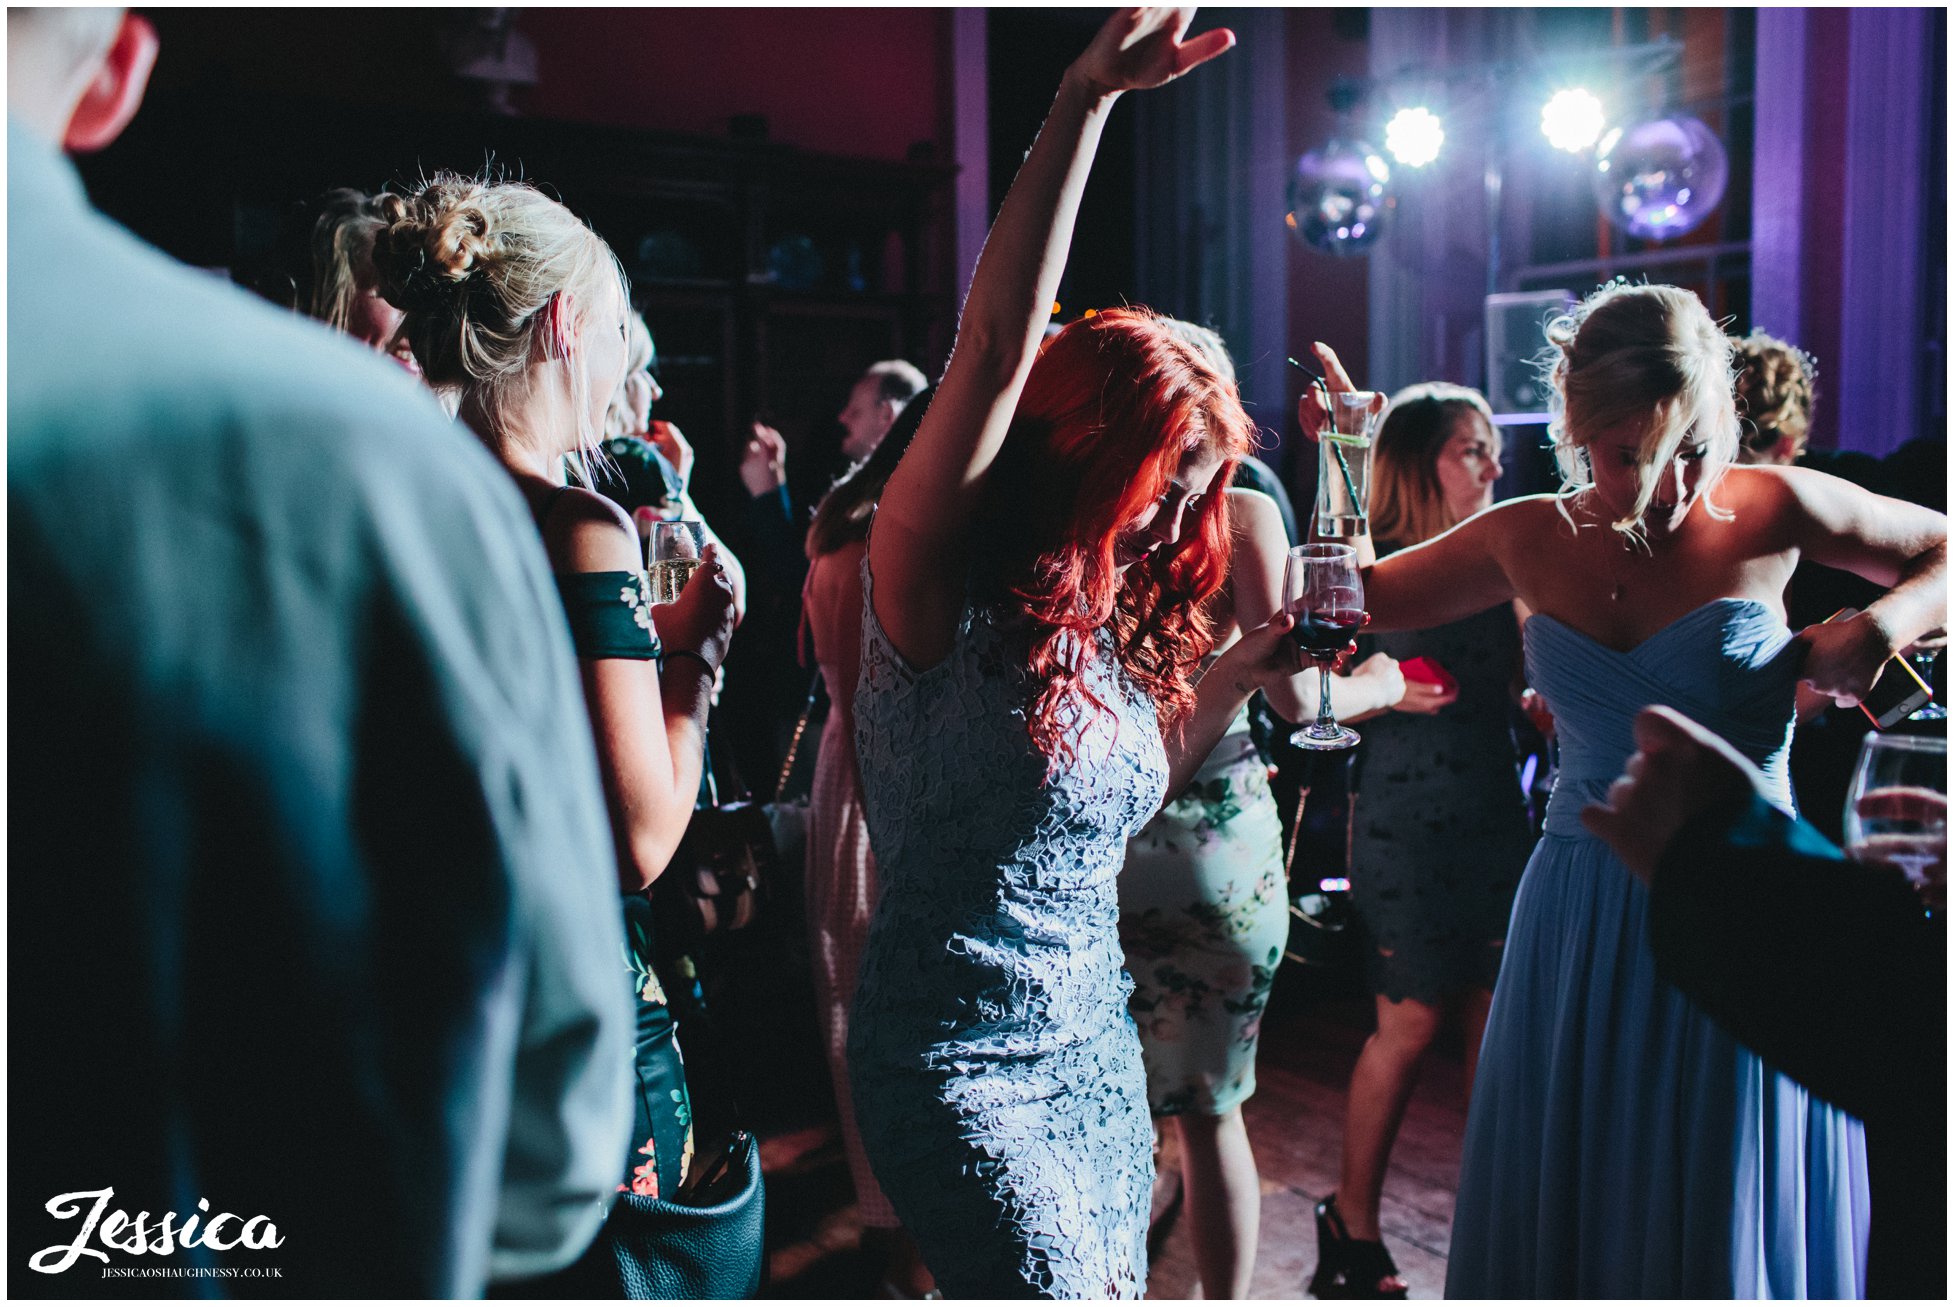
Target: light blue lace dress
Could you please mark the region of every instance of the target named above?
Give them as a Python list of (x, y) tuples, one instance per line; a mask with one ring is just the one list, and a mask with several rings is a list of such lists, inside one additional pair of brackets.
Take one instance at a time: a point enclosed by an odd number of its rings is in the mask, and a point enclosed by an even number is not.
[(1790, 808), (1786, 763), (1800, 653), (1784, 625), (1756, 600), (1723, 599), (1698, 607), (1624, 654), (1544, 614), (1532, 617), (1524, 632), (1528, 673), (1555, 713), (1562, 760), (1544, 831), (1518, 889), (1471, 1103), (1448, 1267), (1448, 1298), (1849, 1298), (1863, 1295), (1867, 1192), (1862, 1127), (1761, 1061), (1657, 976), (1648, 935), (1646, 891), (1579, 822), (1580, 807), (1603, 796), (1633, 750), (1632, 718), (1647, 703), (1669, 704), (1724, 736), (1763, 768), (1775, 803)]
[(863, 665), (856, 704), (858, 757), (882, 892), (867, 941), (849, 1032), (849, 1059), (858, 1124), (878, 1181), (949, 1297), (1137, 1298), (1144, 1291), (1152, 1161), (1146, 1085), (1117, 929), (1117, 883), (1127, 841), (1162, 801), (1167, 769), (1152, 701), (1121, 678), (1104, 641), (1085, 678), (1114, 714), (1094, 714), (1075, 735), (1078, 761), (1051, 782), (1026, 733), (1023, 642), (967, 608), (950, 655), (922, 673), (906, 665), (877, 623), (866, 563)]

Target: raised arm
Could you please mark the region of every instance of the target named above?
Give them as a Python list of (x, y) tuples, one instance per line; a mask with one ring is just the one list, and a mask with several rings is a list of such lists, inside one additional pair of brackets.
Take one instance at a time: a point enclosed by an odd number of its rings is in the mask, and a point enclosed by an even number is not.
[(1496, 504), (1424, 543), (1395, 553), (1364, 569), (1365, 605), (1371, 617), (1369, 629), (1380, 632), (1432, 627), (1459, 620), (1518, 597), (1503, 558), (1522, 537), (1527, 517), (1554, 512), (1553, 496), (1535, 496)]
[(1004, 201), (973, 275), (952, 356), (928, 414), (880, 500), (870, 551), (877, 618), (900, 653), (917, 667), (931, 666), (948, 654), (962, 603), (968, 529), (987, 473), (997, 457), (1037, 350), (1063, 270), (1083, 189), (1109, 112), (1119, 92), (1161, 85), (1232, 46), (1234, 35), (1222, 28), (1182, 42), (1194, 9), (1123, 9), (1110, 18), (1083, 55), (1067, 70), (1051, 113)]

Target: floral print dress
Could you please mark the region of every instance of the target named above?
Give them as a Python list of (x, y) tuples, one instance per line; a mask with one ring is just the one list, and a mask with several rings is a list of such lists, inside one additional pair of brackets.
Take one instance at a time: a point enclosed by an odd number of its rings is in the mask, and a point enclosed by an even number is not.
[(1288, 918), (1281, 851), (1281, 825), (1264, 762), (1253, 746), (1244, 711), (1191, 782), (1130, 841), (1119, 883), (1121, 940), (1135, 988), (1129, 1006), (1140, 1033), (1152, 1113), (1222, 1115), (1252, 1095), (1258, 1029), (1287, 938)]

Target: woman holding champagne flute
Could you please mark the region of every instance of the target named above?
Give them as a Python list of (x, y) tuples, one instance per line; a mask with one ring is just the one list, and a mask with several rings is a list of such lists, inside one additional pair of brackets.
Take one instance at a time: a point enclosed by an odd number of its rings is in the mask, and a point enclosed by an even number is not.
[[(1945, 620), (1946, 523), (1942, 516), (1800, 468), (1734, 466), (1738, 440), (1729, 342), (1695, 296), (1672, 287), (1614, 284), (1550, 325), (1555, 441), (1566, 489), (1504, 502), (1367, 569), (1367, 601), (1374, 628), (1386, 631), (1451, 622), (1518, 597), (1532, 613), (1523, 633), (1529, 677), (1555, 715), (1562, 761), (1543, 836), (1521, 878), (1478, 1067), (1450, 1251), (1449, 1297), (1856, 1297), (1863, 1292), (1865, 1173), (1861, 1127), (1761, 1062), (1654, 974), (1643, 889), (1578, 821), (1582, 805), (1600, 797), (1632, 750), (1631, 721), (1650, 702), (1680, 708), (1730, 740), (1762, 767), (1780, 804), (1791, 804), (1784, 762), (1799, 680), (1842, 700), (1863, 696), (1889, 656)], [(1793, 633), (1783, 625), (1783, 586), (1801, 556), (1853, 571), (1891, 589), (1858, 617)], [(1353, 389), (1332, 352), (1317, 347), (1334, 391)], [(1320, 423), (1322, 404), (1313, 394), (1302, 402), (1305, 431)]]
[(863, 570), (862, 680), (855, 699), (857, 756), (881, 885), (849, 1026), (849, 1061), (857, 1120), (878, 1181), (948, 1296), (1138, 1297), (1144, 1290), (1152, 1164), (1145, 1078), (1121, 969), (1116, 886), (1127, 840), (1199, 767), (1254, 688), (1299, 670), (1282, 616), (1245, 635), (1192, 685), (1213, 636), (1199, 606), (1224, 579), (1229, 465), (1248, 453), (1250, 425), (1231, 386), (1149, 312), (1112, 309), (1074, 323), (1040, 348), (1097, 141), (1118, 95), (1170, 81), (1233, 45), (1225, 29), (1186, 39), (1192, 9), (1118, 11), (1066, 74), (1050, 116), (1005, 199), (972, 279), (955, 349), (931, 407), (880, 500)]
[[(683, 1181), (692, 1150), (691, 1113), (673, 1024), (653, 964), (649, 904), (643, 892), (663, 872), (688, 824), (700, 782), (707, 697), (735, 621), (731, 585), (710, 548), (676, 602), (655, 608), (647, 591), (638, 537), (624, 509), (595, 492), (564, 483), (564, 463), (593, 451), (627, 363), (625, 281), (607, 245), (567, 209), (524, 184), (487, 184), (443, 173), (408, 196), (382, 196), (386, 223), (376, 235), (373, 255), (383, 295), (404, 312), (402, 329), (430, 385), (458, 399), (460, 417), (505, 467), (534, 516), (555, 575), (579, 660), (602, 782), (615, 837), (629, 956), (620, 960), (639, 999), (633, 1151), (619, 1187), (647, 1197), (671, 1196)], [(616, 1252), (604, 1234), (556, 1287), (533, 1287), (540, 1296), (592, 1296), (619, 1289)]]

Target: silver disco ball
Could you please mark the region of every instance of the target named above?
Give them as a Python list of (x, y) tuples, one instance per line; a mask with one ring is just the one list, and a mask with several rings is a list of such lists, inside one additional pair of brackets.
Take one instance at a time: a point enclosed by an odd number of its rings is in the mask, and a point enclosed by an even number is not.
[(1682, 235), (1703, 223), (1724, 196), (1728, 179), (1728, 155), (1722, 142), (1702, 121), (1689, 115), (1674, 115), (1611, 130), (1598, 144), (1591, 182), (1600, 211), (1615, 225), (1642, 239), (1663, 240)]
[(1390, 169), (1380, 154), (1370, 145), (1356, 141), (1333, 140), (1299, 158), (1289, 185), (1289, 210), (1284, 221), (1297, 239), (1315, 250), (1340, 257), (1363, 253), (1379, 238), (1397, 201), (1390, 189)]

